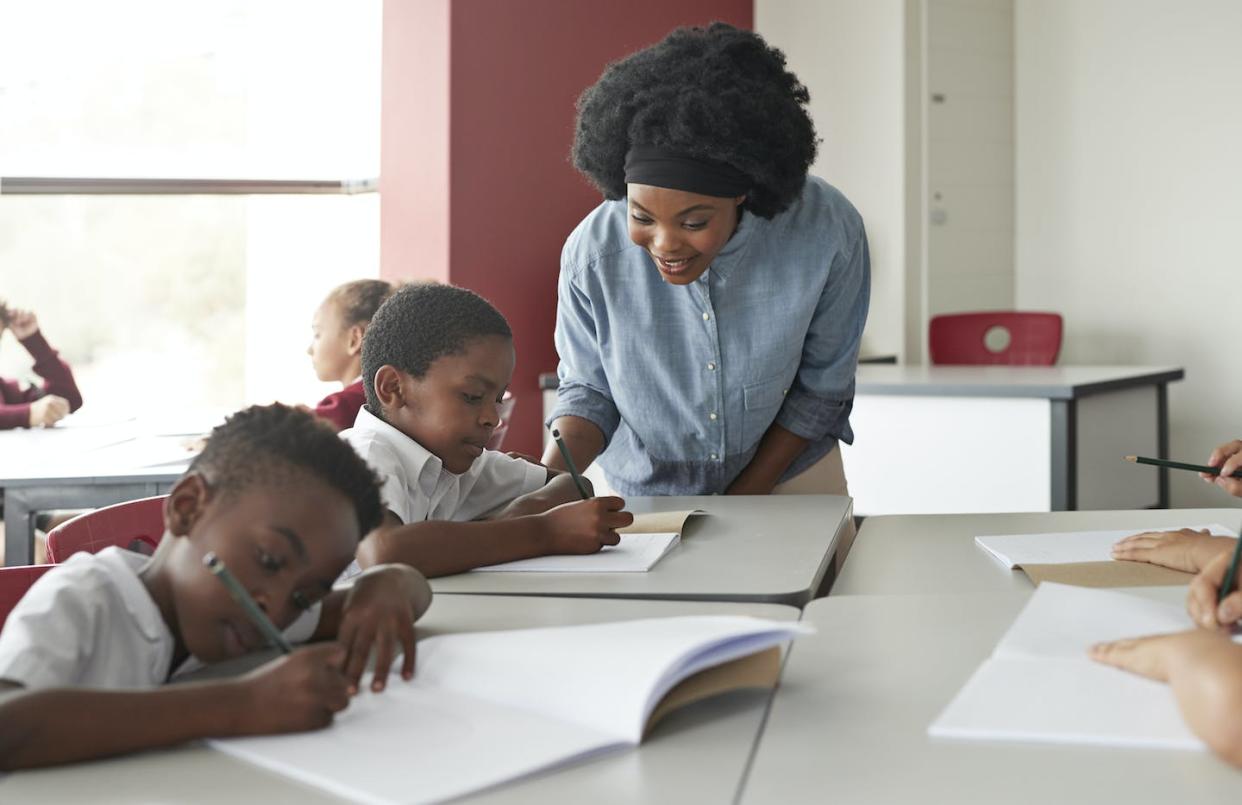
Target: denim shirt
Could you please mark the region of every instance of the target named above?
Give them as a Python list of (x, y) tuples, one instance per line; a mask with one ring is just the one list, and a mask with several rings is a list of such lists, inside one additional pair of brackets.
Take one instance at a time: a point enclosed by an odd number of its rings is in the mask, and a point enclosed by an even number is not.
[(780, 479), (796, 476), (836, 447), (837, 440), (854, 441), (849, 423), (859, 342), (868, 310), (870, 276), (868, 247), (862, 219), (844, 195), (819, 178), (809, 176), (801, 195), (787, 210), (768, 220), (743, 212), (738, 228), (702, 277), (684, 287), (665, 283), (648, 253), (628, 238), (626, 200), (604, 202), (588, 215), (569, 236), (562, 253), (555, 341), (560, 359), (558, 399), (548, 421), (567, 415), (584, 418), (601, 428), (607, 447), (598, 459), (611, 485), (625, 495), (684, 495), (721, 493), (752, 459), (762, 436), (774, 422), (810, 443)]

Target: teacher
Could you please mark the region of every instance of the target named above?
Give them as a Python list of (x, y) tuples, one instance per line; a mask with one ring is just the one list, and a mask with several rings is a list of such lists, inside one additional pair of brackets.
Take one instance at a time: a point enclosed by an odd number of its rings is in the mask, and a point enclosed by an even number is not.
[[(848, 494), (837, 443), (853, 441), (850, 423), (858, 348), (869, 305), (869, 254), (862, 219), (847, 199), (828, 183), (807, 173), (816, 153), (817, 135), (805, 108), (809, 92), (785, 66), (784, 55), (754, 33), (716, 22), (705, 28), (679, 28), (658, 43), (612, 64), (579, 100), (572, 162), (607, 199), (574, 229), (562, 250), (555, 340), (559, 355), (557, 402), (547, 423), (559, 430), (580, 469), (598, 460), (610, 486), (626, 495), (672, 495), (801, 493)], [(542, 459), (549, 467), (566, 467), (552, 443)]]

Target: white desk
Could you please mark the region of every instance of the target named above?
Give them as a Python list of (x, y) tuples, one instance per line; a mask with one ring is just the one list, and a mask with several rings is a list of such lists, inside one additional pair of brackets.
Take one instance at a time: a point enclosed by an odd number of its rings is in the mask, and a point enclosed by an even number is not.
[(700, 508), (708, 513), (689, 518), (680, 543), (647, 573), (552, 573), (510, 572), (466, 573), (431, 580), (435, 593), (455, 593), (692, 600), (747, 601), (803, 605), (815, 594), (833, 556), (839, 534), (851, 514), (849, 498), (818, 495), (780, 496), (627, 497), (627, 509), (636, 513)]
[(0, 488), (3, 492), (5, 533), (5, 563), (10, 566), (30, 564), (33, 557), (33, 513), (45, 510), (91, 508), (166, 493), (185, 470), (192, 455), (183, 446), (196, 434), (206, 433), (207, 425), (198, 423), (179, 428), (160, 423), (129, 421), (99, 426), (0, 431)]
[[(511, 784), (461, 801), (485, 803), (578, 803), (731, 802), (735, 797), (771, 697), (769, 691), (752, 690), (735, 692), (687, 706), (663, 719), (640, 749), (604, 755), (594, 760)], [(325, 792), (296, 783), (199, 745), (55, 769), (22, 772), (0, 777), (0, 803), (88, 802), (98, 805), (140, 802), (201, 803), (297, 802), (309, 805), (342, 801)], [(755, 604), (445, 596), (437, 598), (419, 626), (420, 634), (576, 624), (685, 614), (744, 614), (783, 620), (797, 620), (799, 611), (789, 607)], [(410, 779), (411, 790), (417, 790), (418, 779)], [(401, 746), (393, 746), (393, 754), (400, 757)]]
[(1167, 470), (1124, 464), (1122, 457), (1128, 454), (1167, 457), (1168, 431), (1167, 384), (1181, 379), (1185, 373), (1177, 367), (1105, 367), (899, 366), (859, 365), (851, 421), (857, 442), (843, 448), (843, 461), (858, 515), (884, 514), (1162, 508), (1168, 505)]
[(1146, 530), (1163, 530), (1217, 522), (1236, 529), (1242, 508), (1071, 512), (1008, 514), (922, 515), (867, 517), (832, 589), (831, 595), (886, 595), (1016, 591), (1029, 592), (1034, 587), (1023, 572), (1006, 568), (974, 543), (975, 536), (989, 535), (1114, 530), (1134, 526)]
[[(1026, 601), (1026, 593), (832, 597), (814, 601), (804, 610), (804, 620), (815, 625), (818, 633), (800, 638), (793, 646), (740, 801), (745, 805), (815, 801), (861, 804), (922, 803), (946, 804), (1049, 803), (1233, 803), (1242, 789), (1242, 774), (1205, 752), (930, 739), (925, 730), (992, 649)], [(1144, 592), (1171, 602), (1180, 599), (1182, 588), (1155, 588)]]

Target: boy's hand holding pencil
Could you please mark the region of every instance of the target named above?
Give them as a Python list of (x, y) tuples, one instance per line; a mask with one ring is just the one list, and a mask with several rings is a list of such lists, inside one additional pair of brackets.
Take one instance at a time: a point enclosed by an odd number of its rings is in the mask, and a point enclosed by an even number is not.
[(346, 708), (350, 701), (348, 682), (342, 670), (346, 650), (337, 643), (322, 643), (300, 648), (260, 667), (237, 680), (240, 701), (235, 709), (240, 722), (239, 733), (257, 735), (296, 732), (322, 728), (331, 724), (334, 714)]
[(623, 510), (625, 503), (622, 498), (609, 496), (589, 499), (560, 505), (539, 516), (546, 519), (548, 541), (545, 554), (586, 554), (595, 553), (605, 546), (616, 545), (621, 539), (615, 530), (632, 524), (634, 518), (632, 514)]

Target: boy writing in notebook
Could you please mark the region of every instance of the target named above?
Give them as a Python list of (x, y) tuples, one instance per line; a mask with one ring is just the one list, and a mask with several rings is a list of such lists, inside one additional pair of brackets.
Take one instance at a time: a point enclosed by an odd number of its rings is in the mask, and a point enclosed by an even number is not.
[[(382, 690), (396, 649), (404, 651), (403, 676), (412, 677), (414, 654), (413, 621), (426, 609), (431, 595), (424, 579), (408, 566), (374, 567), (346, 590), (332, 590), (332, 583), (352, 559), (360, 537), (380, 521), (377, 479), (331, 428), (304, 411), (277, 405), (240, 411), (212, 432), (204, 449), (170, 493), (164, 507), (165, 535), (151, 558), (116, 548), (77, 554), (39, 579), (13, 610), (0, 634), (0, 769), (11, 769), (56, 764), (175, 744), (197, 738), (289, 732), (326, 726), (355, 692), (371, 649), (378, 651), (371, 689)], [(293, 652), (237, 679), (164, 685), (167, 680), (197, 665), (235, 657), (264, 647), (259, 628), (202, 561), (209, 552), (218, 557), (289, 642), (331, 640)]]
[[(1242, 767), (1242, 646), (1230, 640), (1230, 633), (1242, 614), (1242, 596), (1236, 575), (1222, 597), (1236, 540), (1187, 529), (1168, 532), (1149, 532), (1125, 538), (1114, 545), (1113, 556), (1118, 559), (1145, 561), (1197, 574), (1190, 585), (1186, 608), (1199, 629), (1174, 634), (1140, 637), (1095, 645), (1090, 652), (1093, 659), (1170, 685), (1187, 725), (1223, 760)], [(1209, 457), (1208, 466), (1219, 468), (1219, 474), (1202, 474), (1205, 481), (1219, 486), (1236, 497), (1242, 497), (1242, 480), (1230, 477), (1242, 466), (1242, 441), (1236, 440), (1218, 446)]]
[(515, 357), (511, 331), (503, 316), (486, 300), (468, 290), (447, 285), (423, 284), (402, 287), (380, 307), (365, 335), (362, 354), (363, 380), (367, 401), (353, 428), (341, 434), (382, 477), (381, 493), (386, 510), (382, 527), (364, 539), (357, 556), (361, 567), (397, 561), (415, 566), (429, 577), (458, 573), (477, 567), (548, 554), (587, 554), (620, 541), (615, 530), (633, 522), (620, 497), (582, 499), (570, 475), (484, 448), (499, 420), (498, 407), (513, 373)]

